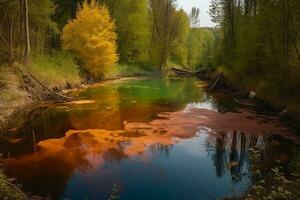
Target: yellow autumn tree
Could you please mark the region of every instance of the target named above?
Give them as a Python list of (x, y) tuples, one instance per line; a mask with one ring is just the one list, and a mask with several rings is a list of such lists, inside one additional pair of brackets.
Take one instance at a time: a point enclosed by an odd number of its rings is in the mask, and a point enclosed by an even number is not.
[(76, 55), (83, 63), (86, 70), (92, 75), (97, 77), (101, 77), (109, 67), (113, 66), (118, 60), (117, 49), (116, 41), (117, 37), (115, 30), (115, 26), (114, 22), (111, 18), (108, 10), (105, 6), (101, 6), (97, 4), (94, 0), (92, 0), (89, 4), (86, 0), (83, 4), (78, 10), (75, 19), (69, 21), (63, 30), (62, 38), (63, 48), (70, 51)]

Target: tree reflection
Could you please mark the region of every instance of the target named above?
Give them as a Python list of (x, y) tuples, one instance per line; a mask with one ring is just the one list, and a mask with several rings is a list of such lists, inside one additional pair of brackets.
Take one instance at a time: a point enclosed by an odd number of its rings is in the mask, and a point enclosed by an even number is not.
[(223, 174), (225, 170), (225, 162), (226, 158), (224, 158), (225, 154), (225, 136), (222, 134), (221, 136), (216, 138), (216, 146), (215, 153), (214, 157), (213, 162), (216, 167), (216, 175), (219, 177), (221, 177)]
[(211, 157), (213, 164), (215, 168), (215, 172), (217, 177), (223, 177), (228, 171), (232, 178), (232, 183), (239, 183), (246, 174), (248, 170), (249, 162), (248, 153), (248, 149), (252, 147), (260, 148), (264, 152), (266, 142), (265, 144), (266, 137), (261, 136), (257, 137), (252, 135), (245, 135), (243, 132), (235, 131), (231, 133), (220, 133), (212, 140), (207, 138), (206, 145), (206, 150)]
[(154, 154), (164, 155), (165, 157), (169, 157), (170, 151), (172, 147), (172, 145), (167, 145), (161, 144), (157, 143), (159, 144), (152, 145), (149, 147), (148, 148), (149, 151)]

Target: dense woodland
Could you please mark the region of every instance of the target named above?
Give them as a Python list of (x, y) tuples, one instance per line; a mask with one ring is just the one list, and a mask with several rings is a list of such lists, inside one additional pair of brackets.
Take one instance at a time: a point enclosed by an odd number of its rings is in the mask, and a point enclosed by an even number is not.
[[(39, 68), (51, 71), (55, 70), (55, 65), (68, 64), (67, 68), (72, 72), (78, 65), (82, 70), (95, 77), (102, 77), (112, 71), (116, 71), (116, 62), (127, 65), (138, 65), (149, 70), (158, 70), (164, 73), (167, 65), (176, 65), (186, 68), (195, 68), (208, 63), (209, 49), (212, 44), (212, 30), (199, 27), (199, 9), (194, 8), (192, 13), (188, 14), (177, 8), (176, 1), (172, 0), (149, 0), (120, 0), (82, 1), (33, 0), (28, 2), (23, 0), (2, 0), (0, 5), (1, 25), (0, 34), (1, 38), (0, 49), (1, 63), (23, 62), (26, 56), (30, 57), (29, 67), (36, 71), (37, 76), (43, 74)], [(26, 23), (26, 14), (28, 10), (28, 27)]]
[(223, 71), (233, 84), (242, 88), (247, 88), (258, 92), (264, 98), (270, 100), (274, 103), (283, 107), (289, 107), (290, 109), (299, 111), (298, 101), (300, 92), (299, 88), (300, 80), (300, 39), (299, 35), (300, 27), (300, 1), (296, 0), (213, 0), (211, 5), (210, 12), (213, 20), (217, 25), (218, 35), (215, 62), (214, 66)]

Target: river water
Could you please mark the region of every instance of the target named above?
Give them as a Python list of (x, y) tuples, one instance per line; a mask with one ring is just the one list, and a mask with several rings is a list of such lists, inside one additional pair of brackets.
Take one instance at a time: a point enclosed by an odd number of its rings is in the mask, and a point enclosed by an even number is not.
[(117, 197), (122, 200), (144, 199), (149, 200), (197, 199), (201, 200), (218, 199), (242, 195), (251, 184), (253, 179), (248, 149), (256, 148), (263, 152), (269, 162), (276, 160), (287, 162), (293, 159), (291, 151), (299, 147), (283, 137), (289, 134), (288, 130), (278, 122), (275, 117), (252, 108), (240, 106), (230, 96), (219, 93), (209, 94), (203, 89), (206, 83), (191, 79), (131, 79), (117, 81), (107, 84), (95, 86), (75, 93), (84, 101), (47, 106), (29, 118), (24, 126), (15, 130), (13, 136), (1, 140), (0, 151), (7, 161), (4, 170), (6, 175), (17, 179), (27, 192), (54, 199), (83, 200), (81, 199), (99, 200)]

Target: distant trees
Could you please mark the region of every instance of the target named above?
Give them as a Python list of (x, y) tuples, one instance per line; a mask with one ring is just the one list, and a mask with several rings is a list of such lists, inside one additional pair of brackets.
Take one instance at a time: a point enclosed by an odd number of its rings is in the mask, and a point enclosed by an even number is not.
[(63, 46), (64, 50), (69, 50), (75, 54), (84, 64), (84, 68), (92, 75), (96, 77), (103, 76), (104, 72), (118, 61), (117, 48), (116, 42), (117, 36), (115, 32), (115, 25), (110, 16), (108, 9), (104, 6), (99, 6), (95, 1), (91, 1), (91, 3), (87, 3), (86, 0), (79, 9), (77, 13), (76, 18), (68, 22), (68, 24), (64, 27), (62, 36)]
[(187, 49), (187, 39), (189, 31), (189, 18), (183, 10), (177, 10), (176, 5), (176, 0), (165, 0), (161, 1), (155, 0), (138, 0), (101, 0), (98, 2), (107, 6), (114, 21), (116, 26), (117, 40), (119, 58), (121, 63), (146, 64), (150, 63), (155, 66), (163, 72), (165, 70), (168, 60), (172, 60), (180, 65), (187, 65), (188, 50)]
[(150, 34), (150, 23), (148, 15), (148, 9), (147, 0), (138, 0), (140, 1), (132, 0), (121, 0), (121, 2), (117, 5), (122, 6), (121, 10), (113, 12), (116, 20), (120, 58), (122, 62), (133, 63), (143, 63), (148, 62), (149, 56)]
[[(153, 63), (158, 66), (161, 72), (164, 73), (166, 69), (167, 62), (170, 57), (172, 53), (173, 47), (176, 46), (176, 50), (182, 51), (181, 47), (185, 48), (182, 41), (186, 38), (188, 32), (189, 26), (188, 18), (184, 12), (176, 10), (176, 0), (150, 0), (150, 15), (152, 23), (152, 28), (151, 51), (151, 59)], [(179, 53), (173, 52), (176, 58)], [(175, 44), (177, 41), (177, 45)], [(179, 59), (182, 60), (182, 58)]]
[(213, 28), (200, 27), (200, 8), (193, 7), (189, 15), (190, 21), (190, 29), (187, 40), (187, 52), (188, 50), (187, 57), (187, 66), (191, 69), (195, 69), (193, 70), (203, 67), (212, 67), (214, 61), (215, 47), (216, 43), (216, 39)]
[(190, 14), (190, 22), (192, 27), (196, 27), (200, 26), (200, 9), (195, 7), (193, 7)]
[(148, 62), (149, 58), (150, 32), (150, 21), (148, 13), (148, 0), (138, 0), (140, 1), (132, 0), (99, 0), (106, 5), (107, 5), (114, 20), (116, 25), (116, 32), (118, 36), (117, 42), (118, 44), (118, 52), (120, 56), (120, 62), (137, 64), (144, 63)]
[(188, 16), (185, 11), (181, 10), (178, 11), (177, 10), (174, 17), (176, 21), (174, 29), (175, 38), (171, 47), (171, 54), (170, 59), (177, 64), (181, 66), (186, 67), (188, 66), (188, 51), (187, 40), (189, 35), (190, 29), (190, 21)]
[[(204, 48), (204, 35), (199, 27), (199, 9), (194, 7), (189, 17), (185, 11), (177, 9), (176, 0), (97, 0), (98, 6), (95, 0), (90, 4), (83, 0), (64, 1), (56, 0), (7, 0), (1, 0), (0, 5), (0, 59), (6, 62), (22, 61), (24, 57), (27, 64), (28, 59), (36, 60), (43, 57), (43, 55), (55, 53), (55, 51), (68, 50), (74, 54), (88, 72), (96, 76), (100, 76), (119, 59), (120, 63), (150, 66), (164, 73), (167, 67), (174, 64), (186, 68), (193, 68), (203, 63), (202, 52), (208, 52)], [(24, 13), (28, 13), (27, 18)]]
[(188, 52), (187, 65), (191, 69), (195, 69), (203, 67), (213, 67), (215, 56), (215, 50), (216, 42), (216, 38), (214, 34), (214, 30), (210, 28), (208, 28), (192, 27), (190, 31), (188, 38), (187, 47)]

